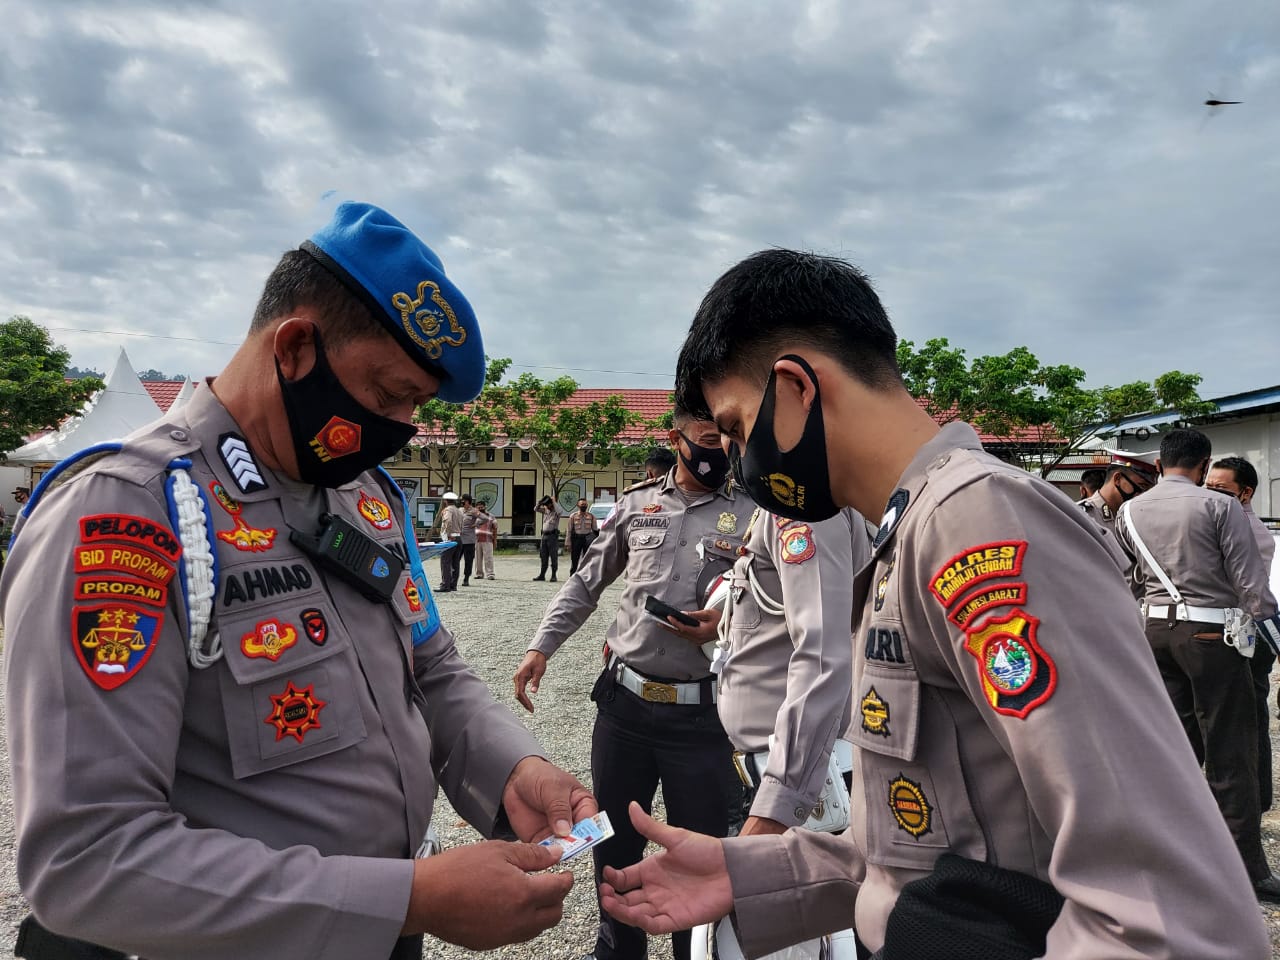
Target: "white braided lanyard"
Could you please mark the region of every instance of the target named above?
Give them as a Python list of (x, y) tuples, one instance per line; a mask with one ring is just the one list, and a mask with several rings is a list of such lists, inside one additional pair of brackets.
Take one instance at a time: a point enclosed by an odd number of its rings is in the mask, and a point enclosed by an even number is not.
[(214, 631), (206, 651), (205, 644), (211, 622), (215, 592), (213, 552), (209, 541), (205, 502), (199, 488), (192, 482), (188, 471), (175, 467), (171, 472), (171, 489), (178, 536), (182, 545), (189, 629), (187, 642), (188, 660), (195, 669), (206, 669), (223, 657), (220, 635)]

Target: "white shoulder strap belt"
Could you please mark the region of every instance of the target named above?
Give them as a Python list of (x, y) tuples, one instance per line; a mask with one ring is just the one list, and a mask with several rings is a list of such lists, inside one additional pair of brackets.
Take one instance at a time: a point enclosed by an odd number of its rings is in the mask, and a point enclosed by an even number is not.
[[(1225, 623), (1226, 615), (1224, 608), (1197, 607), (1186, 604), (1183, 596), (1156, 560), (1133, 524), (1130, 514), (1130, 502), (1126, 502), (1120, 507), (1119, 515), (1131, 539), (1143, 558), (1153, 571), (1166, 591), (1174, 602), (1174, 618), (1180, 620), (1216, 623)], [(1159, 620), (1169, 614), (1168, 606), (1155, 605), (1147, 608), (1147, 616)]]

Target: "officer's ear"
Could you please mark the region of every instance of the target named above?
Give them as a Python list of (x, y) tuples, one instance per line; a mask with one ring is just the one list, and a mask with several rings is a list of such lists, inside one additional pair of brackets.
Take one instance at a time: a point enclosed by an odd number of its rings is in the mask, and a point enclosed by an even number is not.
[(273, 337), (273, 348), (275, 359), (285, 380), (292, 382), (308, 374), (314, 366), (316, 358), (316, 323), (308, 317), (295, 316), (285, 320), (275, 330)]

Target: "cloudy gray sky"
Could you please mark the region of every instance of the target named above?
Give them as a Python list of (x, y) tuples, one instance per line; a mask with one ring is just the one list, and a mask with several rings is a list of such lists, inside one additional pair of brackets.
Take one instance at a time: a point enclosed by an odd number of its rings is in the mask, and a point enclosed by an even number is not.
[[(488, 351), (548, 377), (567, 367), (584, 386), (665, 387), (679, 343), (702, 292), (726, 266), (764, 245), (798, 246), (850, 257), (872, 275), (902, 337), (945, 336), (975, 355), (1027, 345), (1045, 361), (1080, 365), (1093, 385), (1150, 378), (1172, 367), (1203, 373), (1208, 397), (1280, 383), (1280, 240), (1280, 9), (1273, 0), (1027, 3), (1023, 0), (778, 0), (599, 2), (584, 0), (381, 0), (361, 3), (0, 0), (0, 316), (23, 312), (54, 329), (78, 365), (106, 368), (123, 342), (137, 367), (211, 375), (230, 357), (273, 260), (324, 222), (337, 199), (366, 199), (385, 206), (431, 242), (481, 317)], [(1245, 102), (1206, 120), (1208, 93)]]

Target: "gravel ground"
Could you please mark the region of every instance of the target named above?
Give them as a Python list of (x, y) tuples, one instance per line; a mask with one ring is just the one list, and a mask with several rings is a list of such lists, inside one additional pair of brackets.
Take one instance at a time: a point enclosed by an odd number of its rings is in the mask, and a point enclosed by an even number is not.
[[(497, 580), (473, 582), (472, 586), (437, 598), (444, 618), (455, 632), (461, 651), (499, 699), (517, 711), (546, 747), (551, 758), (589, 784), (590, 734), (594, 711), (588, 694), (598, 671), (600, 645), (621, 591), (617, 584), (604, 593), (599, 610), (551, 662), (536, 702), (537, 712), (530, 717), (513, 701), (511, 677), (557, 585), (529, 580), (537, 571), (537, 559), (519, 556), (496, 559)], [(532, 960), (574, 960), (593, 948), (595, 932), (595, 903), (589, 856), (574, 865), (575, 880), (561, 925), (528, 943), (491, 952), (488, 956)], [(0, 855), (0, 926), (8, 932), (0, 938), (7, 954), (18, 923), (28, 911), (17, 888), (14, 870), (13, 813), (6, 743), (0, 769)], [(442, 795), (434, 819), (447, 847), (478, 839), (478, 834), (461, 821)], [(1274, 866), (1280, 869), (1280, 810), (1274, 810), (1264, 818), (1264, 840)], [(468, 950), (429, 941), (424, 957), (475, 957)], [(1273, 957), (1280, 960), (1280, 911), (1263, 907), (1273, 943)], [(650, 956), (670, 956), (665, 939), (651, 943)], [(1280, 725), (1273, 719), (1273, 740), (1280, 744)], [(3, 707), (3, 692), (0, 688), (0, 711)], [(560, 573), (568, 573), (566, 559)]]

